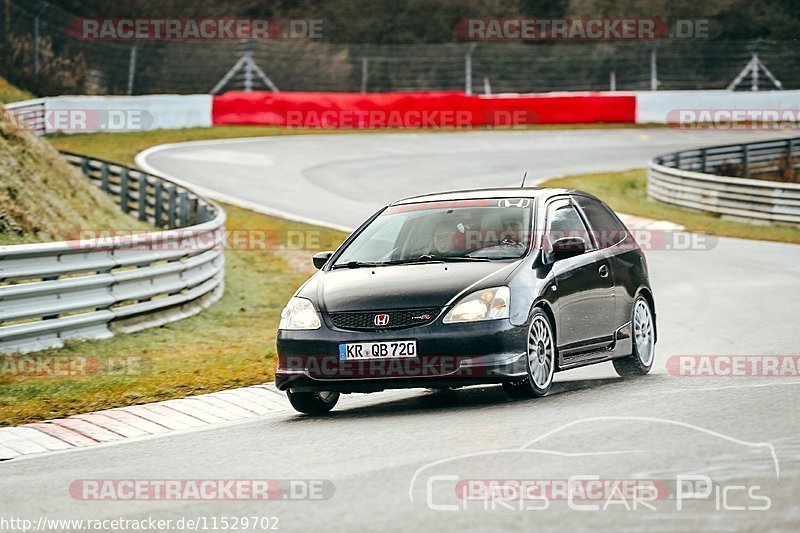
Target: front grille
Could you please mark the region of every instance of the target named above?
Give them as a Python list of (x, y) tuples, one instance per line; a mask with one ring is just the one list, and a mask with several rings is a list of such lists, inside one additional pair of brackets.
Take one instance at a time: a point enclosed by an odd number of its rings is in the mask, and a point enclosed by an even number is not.
[[(329, 315), (334, 326), (341, 329), (363, 331), (370, 331), (399, 329), (420, 326), (432, 322), (439, 315), (440, 309), (406, 309), (404, 310), (332, 313)], [(380, 315), (388, 315), (389, 319), (386, 325), (376, 326), (376, 317)]]

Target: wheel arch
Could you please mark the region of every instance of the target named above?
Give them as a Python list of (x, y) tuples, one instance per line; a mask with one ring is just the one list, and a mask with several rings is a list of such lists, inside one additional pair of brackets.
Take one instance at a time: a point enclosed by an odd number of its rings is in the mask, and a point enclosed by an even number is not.
[(556, 371), (560, 370), (559, 365), (558, 332), (555, 314), (550, 303), (544, 299), (536, 300), (531, 307), (530, 314), (532, 314), (534, 310), (538, 308), (542, 310), (549, 320), (553, 333), (554, 341), (553, 343), (555, 351), (555, 369)]
[(654, 299), (651, 289), (649, 287), (643, 286), (637, 291), (636, 298), (640, 295), (644, 297), (650, 307), (651, 312), (653, 316), (654, 343), (658, 341), (658, 333), (657, 316)]

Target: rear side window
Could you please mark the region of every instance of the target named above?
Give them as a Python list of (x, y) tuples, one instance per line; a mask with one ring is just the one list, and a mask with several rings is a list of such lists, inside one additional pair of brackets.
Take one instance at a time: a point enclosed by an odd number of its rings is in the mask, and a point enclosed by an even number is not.
[(629, 233), (627, 229), (609, 208), (597, 200), (590, 198), (576, 195), (572, 198), (581, 208), (588, 219), (597, 242), (601, 248), (606, 248), (617, 244), (625, 240)]

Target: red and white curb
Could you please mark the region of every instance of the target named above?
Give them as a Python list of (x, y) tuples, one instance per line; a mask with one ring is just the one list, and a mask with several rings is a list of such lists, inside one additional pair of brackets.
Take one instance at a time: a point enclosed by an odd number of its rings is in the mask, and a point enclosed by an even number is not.
[(14, 427), (0, 428), (0, 461), (33, 454), (90, 446), (128, 439), (169, 433), (289, 411), (291, 407), (285, 394), (278, 391), (272, 383), (147, 404), (117, 408)]

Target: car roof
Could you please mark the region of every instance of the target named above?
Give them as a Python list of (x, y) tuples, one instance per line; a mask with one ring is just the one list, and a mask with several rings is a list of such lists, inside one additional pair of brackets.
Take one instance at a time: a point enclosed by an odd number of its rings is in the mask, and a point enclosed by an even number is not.
[(592, 197), (593, 195), (573, 189), (542, 187), (505, 187), (503, 188), (492, 188), (470, 189), (433, 193), (405, 198), (394, 202), (389, 205), (401, 205), (425, 202), (466, 200), (492, 198), (529, 198), (546, 199), (556, 195), (576, 193)]

